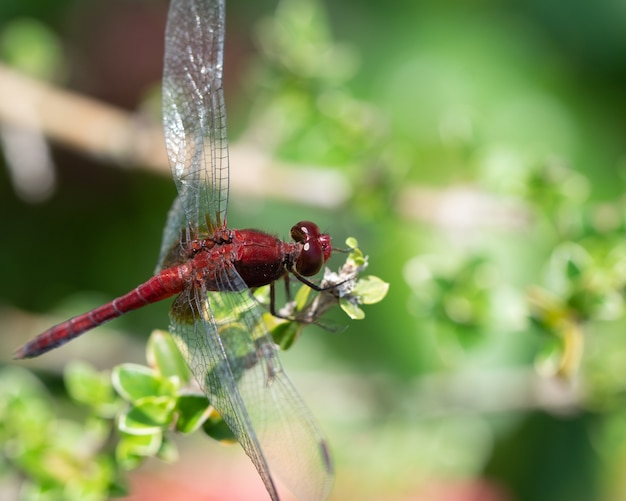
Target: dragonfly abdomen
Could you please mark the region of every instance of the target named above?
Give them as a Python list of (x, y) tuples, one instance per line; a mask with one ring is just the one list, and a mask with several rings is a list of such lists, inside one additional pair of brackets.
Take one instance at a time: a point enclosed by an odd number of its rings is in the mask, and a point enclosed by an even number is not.
[(92, 329), (128, 312), (169, 297), (181, 291), (187, 278), (189, 266), (182, 265), (164, 270), (130, 292), (108, 303), (83, 314), (76, 316), (49, 329), (18, 349), (14, 354), (15, 359), (36, 357), (66, 343), (71, 340)]

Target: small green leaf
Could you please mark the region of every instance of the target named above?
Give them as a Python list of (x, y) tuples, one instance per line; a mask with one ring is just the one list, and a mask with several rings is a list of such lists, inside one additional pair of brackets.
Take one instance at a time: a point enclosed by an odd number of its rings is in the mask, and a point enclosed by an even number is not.
[(369, 276), (358, 280), (352, 292), (351, 293), (359, 298), (359, 302), (363, 304), (374, 304), (381, 301), (387, 294), (390, 284), (385, 282), (378, 277), (374, 276)]
[(358, 320), (363, 319), (365, 316), (364, 312), (360, 309), (355, 301), (351, 301), (346, 298), (341, 298), (339, 301), (340, 306), (349, 317), (353, 319)]
[(275, 343), (283, 350), (289, 349), (298, 337), (302, 329), (302, 324), (296, 321), (290, 321), (282, 319), (273, 326), (270, 331)]
[(367, 261), (361, 250), (357, 247), (352, 248), (352, 252), (348, 255), (346, 262), (358, 268), (365, 265)]
[(127, 449), (124, 443), (121, 440), (116, 447), (116, 460), (118, 465), (123, 469), (127, 471), (133, 470), (139, 467), (144, 461), (146, 456), (136, 455), (138, 454), (132, 454), (130, 450)]
[(7, 64), (24, 73), (41, 80), (52, 80), (63, 74), (64, 66), (63, 46), (59, 37), (43, 23), (34, 18), (22, 17), (9, 22), (5, 22), (0, 37), (0, 58)]
[(279, 345), (281, 349), (285, 350), (289, 348), (297, 338), (303, 325), (298, 322), (285, 319), (273, 316), (269, 312), (263, 314), (263, 319), (268, 329), (271, 334), (275, 344)]
[(358, 242), (356, 238), (354, 237), (348, 237), (345, 241), (346, 245), (351, 249), (357, 249), (358, 247)]
[(158, 396), (165, 394), (175, 395), (175, 389), (172, 383), (164, 379), (160, 378), (156, 372), (147, 367), (136, 364), (123, 364), (114, 368), (112, 375), (112, 383), (119, 395), (127, 401), (134, 402), (145, 397)]
[(179, 457), (178, 449), (175, 443), (167, 438), (168, 437), (163, 437), (160, 447), (156, 455), (156, 457), (168, 463), (173, 463), (177, 461)]
[(546, 375), (555, 375), (563, 357), (564, 347), (562, 339), (555, 336), (550, 338), (545, 339), (542, 347), (536, 356), (535, 365), (539, 372)]
[(161, 397), (146, 397), (137, 401), (123, 414), (119, 417), (118, 427), (120, 430), (133, 435), (145, 435), (155, 433), (162, 428), (167, 426), (173, 419), (173, 411), (176, 405), (176, 399), (169, 397), (163, 396)]
[(112, 499), (124, 497), (129, 496), (129, 489), (128, 484), (125, 478), (121, 475), (117, 475), (113, 478), (112, 478), (108, 486), (109, 491), (108, 492), (110, 498)]
[(177, 378), (182, 387), (190, 381), (190, 371), (175, 342), (171, 336), (166, 331), (154, 330), (150, 336), (147, 347), (147, 358), (149, 365), (158, 371), (164, 378)]
[(212, 438), (218, 441), (228, 443), (235, 443), (237, 439), (218, 413), (214, 412), (202, 425), (204, 432)]
[(581, 263), (574, 261), (576, 260), (568, 259), (564, 262), (565, 268), (565, 273), (567, 278), (572, 281), (578, 280), (583, 274), (583, 269), (580, 264)]
[(100, 416), (110, 417), (114, 415), (118, 408), (117, 402), (118, 402), (112, 387), (110, 375), (106, 372), (99, 372), (91, 366), (83, 362), (73, 362), (68, 365), (64, 373), (65, 385), (71, 398), (76, 401), (92, 407)]
[(270, 305), (270, 290), (271, 290), (270, 286), (263, 286), (256, 289), (253, 294), (256, 300), (260, 303), (266, 305)]
[(205, 395), (181, 395), (178, 399), (176, 407), (178, 414), (178, 418), (176, 424), (176, 429), (183, 433), (191, 433), (197, 430), (202, 424), (208, 415), (210, 409), (210, 405)]
[(309, 286), (303, 285), (299, 289), (295, 296), (294, 300), (296, 304), (296, 311), (300, 311), (304, 309), (307, 303), (312, 290)]
[(123, 433), (116, 447), (116, 457), (118, 464), (128, 471), (138, 467), (142, 463), (144, 458), (155, 456), (160, 450), (163, 438), (161, 432), (157, 433), (144, 435), (131, 435)]

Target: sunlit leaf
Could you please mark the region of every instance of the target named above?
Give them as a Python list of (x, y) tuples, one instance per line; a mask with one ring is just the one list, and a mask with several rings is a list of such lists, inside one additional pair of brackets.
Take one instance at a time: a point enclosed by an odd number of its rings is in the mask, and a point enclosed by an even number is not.
[(350, 243), (357, 244), (357, 240), (351, 237), (346, 240), (346, 244), (347, 243), (351, 249), (346, 262), (358, 268), (363, 266), (368, 262), (362, 251), (356, 246), (351, 246)]
[(365, 316), (364, 312), (359, 308), (355, 301), (351, 301), (345, 298), (341, 298), (339, 301), (340, 306), (349, 317), (353, 319), (358, 320), (363, 319)]
[(190, 381), (190, 372), (186, 363), (172, 337), (167, 332), (163, 331), (155, 330), (151, 335), (148, 342), (147, 351), (147, 358), (149, 365), (157, 370), (164, 378), (177, 378), (182, 386)]
[(271, 290), (270, 286), (262, 286), (254, 290), (253, 294), (256, 300), (260, 303), (266, 305), (270, 305), (270, 290)]
[(171, 422), (173, 417), (173, 411), (176, 405), (176, 398), (165, 397), (145, 397), (136, 401), (125, 413), (120, 416), (118, 426), (122, 431), (131, 434), (145, 435), (157, 432), (160, 428)]
[(233, 433), (220, 416), (215, 412), (203, 423), (202, 427), (205, 433), (215, 440), (227, 443), (235, 443), (237, 440)]
[(182, 395), (177, 399), (176, 410), (178, 414), (176, 425), (176, 429), (183, 433), (191, 433), (199, 428), (207, 416), (210, 409), (210, 405), (205, 395)]
[(159, 432), (154, 434), (136, 435), (122, 434), (115, 451), (116, 459), (119, 465), (128, 471), (138, 467), (146, 457), (150, 457), (157, 454), (162, 444), (162, 434)]
[(286, 350), (290, 348), (298, 337), (303, 325), (295, 321), (284, 320), (280, 322), (276, 322), (270, 331), (275, 343), (283, 350)]
[(298, 290), (296, 294), (294, 299), (296, 306), (296, 311), (300, 311), (304, 309), (307, 303), (312, 292), (311, 288), (303, 284)]
[(63, 56), (63, 43), (54, 30), (49, 28), (46, 24), (34, 18), (25, 17), (5, 24), (3, 30), (0, 34), (0, 58), (15, 68), (25, 73), (44, 80), (51, 80), (63, 76), (65, 68), (65, 60)]
[(147, 367), (136, 364), (123, 364), (114, 368), (112, 375), (112, 379), (113, 385), (118, 393), (127, 401), (134, 402), (145, 397), (161, 395), (175, 395), (175, 387), (170, 381), (162, 378), (153, 370)]
[(353, 294), (358, 297), (360, 302), (363, 304), (374, 304), (380, 302), (386, 295), (389, 289), (389, 284), (378, 277), (374, 276), (368, 276), (358, 280), (353, 290)]
[(96, 409), (99, 414), (105, 416), (113, 416), (118, 409), (117, 400), (112, 386), (110, 373), (104, 372), (99, 372), (87, 363), (75, 361), (69, 364), (66, 368), (64, 374), (65, 385), (71, 397), (76, 401), (87, 405)]
[(348, 237), (345, 241), (346, 245), (351, 249), (357, 249), (358, 247), (358, 242), (356, 238), (354, 237)]
[(170, 463), (176, 462), (179, 458), (178, 447), (177, 449), (176, 443), (164, 436), (161, 442), (161, 446), (155, 456), (164, 461)]

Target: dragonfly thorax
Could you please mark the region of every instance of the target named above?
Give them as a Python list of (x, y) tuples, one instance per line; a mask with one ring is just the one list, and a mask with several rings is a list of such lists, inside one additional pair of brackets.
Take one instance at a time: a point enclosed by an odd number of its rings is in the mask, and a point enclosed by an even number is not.
[(258, 287), (268, 285), (281, 278), (288, 272), (292, 272), (297, 275), (307, 277), (315, 274), (320, 271), (323, 265), (330, 256), (332, 250), (330, 236), (320, 233), (319, 229), (313, 222), (304, 221), (292, 226), (291, 233), (294, 242), (284, 242), (274, 236), (254, 229), (236, 230), (231, 230), (229, 240), (222, 242), (214, 241), (214, 245), (206, 247), (210, 260), (214, 262), (225, 259), (231, 262), (248, 287)]

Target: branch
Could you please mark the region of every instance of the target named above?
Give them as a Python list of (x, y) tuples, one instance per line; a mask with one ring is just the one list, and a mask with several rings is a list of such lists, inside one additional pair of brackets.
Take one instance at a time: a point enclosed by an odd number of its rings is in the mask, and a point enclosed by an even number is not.
[[(98, 101), (72, 93), (33, 79), (0, 65), (0, 121), (10, 125), (41, 132), (46, 137), (93, 156), (104, 158), (116, 165), (126, 168), (140, 168), (163, 175), (171, 175), (164, 145), (162, 125), (147, 121), (144, 117)], [(341, 172), (299, 165), (295, 167), (278, 163), (254, 145), (238, 144), (230, 148), (230, 161), (238, 167), (230, 170), (231, 188), (235, 191), (247, 195), (286, 200), (326, 208), (336, 208), (344, 205), (350, 196), (350, 185)]]
[[(36, 131), (47, 137), (90, 155), (103, 158), (116, 165), (126, 168), (140, 168), (163, 175), (171, 175), (164, 145), (162, 126), (146, 119), (142, 116), (38, 81), (0, 65), (0, 122)], [(352, 195), (349, 180), (339, 171), (314, 166), (290, 165), (278, 162), (251, 141), (244, 141), (230, 147), (230, 161), (236, 168), (231, 169), (230, 186), (233, 192), (243, 195), (289, 201), (327, 209), (336, 209), (345, 205)], [(443, 190), (416, 186), (406, 186), (397, 198), (396, 211), (403, 218), (420, 221), (455, 232), (470, 231), (486, 227), (515, 230), (527, 225), (529, 217), (527, 209), (513, 201), (500, 199), (469, 186), (451, 187)]]

